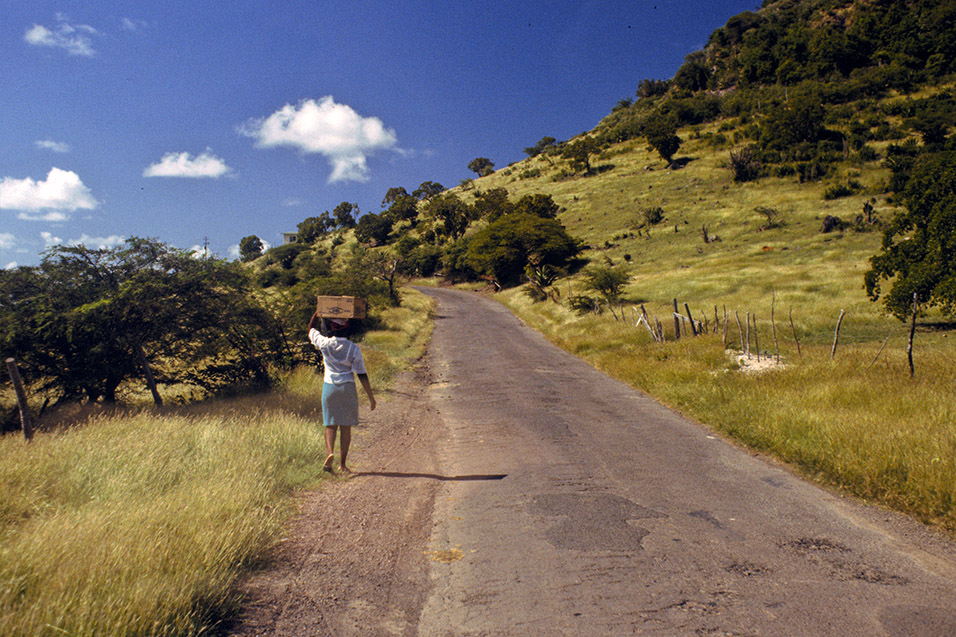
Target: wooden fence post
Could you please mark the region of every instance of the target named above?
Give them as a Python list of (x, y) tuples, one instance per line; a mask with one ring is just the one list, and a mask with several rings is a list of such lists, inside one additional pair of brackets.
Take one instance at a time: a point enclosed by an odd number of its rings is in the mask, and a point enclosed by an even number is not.
[(723, 328), (722, 341), (724, 349), (728, 348), (727, 347), (727, 328), (728, 316), (726, 306), (724, 306), (724, 315)]
[(845, 315), (845, 310), (841, 309), (841, 310), (835, 330), (834, 338), (831, 350), (831, 359), (835, 359), (835, 354), (837, 347), (840, 328)]
[(738, 328), (739, 342), (741, 350), (741, 354), (745, 352), (742, 328), (739, 318), (739, 311), (735, 310), (735, 315), (736, 321)]
[(771, 314), (772, 331), (775, 348), (775, 360), (778, 364), (780, 360), (779, 353), (779, 348), (776, 329), (775, 324), (775, 290), (772, 297)]
[(879, 350), (876, 355), (866, 369), (869, 370), (876, 362), (880, 355), (884, 349), (889, 339), (891, 338), (892, 334), (888, 336), (884, 340)]
[(746, 331), (746, 345), (745, 349), (748, 360), (751, 358), (750, 347), (750, 315), (749, 311), (745, 313)]
[(679, 316), (678, 303), (676, 298), (673, 299), (674, 316), (675, 336), (675, 340), (680, 340), (681, 324)]
[(753, 314), (752, 318), (754, 330), (754, 343), (756, 351), (756, 358), (757, 362), (761, 362), (760, 361), (759, 339), (758, 334), (757, 321), (756, 314)]
[(789, 320), (792, 331), (793, 336), (797, 347), (798, 356), (802, 357), (802, 354), (799, 341), (797, 335), (792, 318), (792, 305), (789, 309)]
[(7, 358), (5, 361), (13, 383), (19, 408), (22, 429), (25, 440), (31, 440), (33, 436), (33, 431), (31, 417), (23, 384), (14, 358)]
[(693, 318), (691, 312), (687, 303), (685, 303), (685, 308), (687, 313), (687, 317), (690, 322), (691, 330), (693, 336), (698, 336), (698, 331)]
[(915, 376), (915, 370), (913, 360), (913, 347), (915, 332), (917, 315), (918, 311), (917, 295), (914, 291), (913, 298), (913, 304), (911, 324), (908, 341), (907, 354), (911, 377)]

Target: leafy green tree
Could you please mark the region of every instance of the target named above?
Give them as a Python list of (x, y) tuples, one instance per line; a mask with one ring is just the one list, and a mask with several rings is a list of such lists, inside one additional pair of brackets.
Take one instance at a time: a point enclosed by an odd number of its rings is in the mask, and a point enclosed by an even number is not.
[(254, 260), (261, 256), (264, 246), (260, 238), (255, 235), (250, 235), (240, 240), (239, 247), (240, 260), (243, 262), (249, 262)]
[(470, 241), (470, 237), (450, 242), (443, 246), (441, 260), (441, 273), (444, 278), (452, 282), (469, 281), (478, 279), (478, 274), (468, 261), (468, 248)]
[(211, 390), (236, 382), (268, 382), (270, 367), (284, 359), (285, 344), (273, 318), (252, 296), (239, 264), (213, 259), (196, 259), (191, 254), (150, 239), (129, 238), (120, 248), (90, 249), (83, 246), (57, 246), (45, 252), (40, 265), (0, 272), (0, 346), (5, 356), (15, 356), (28, 381), (56, 401), (79, 400), (115, 402), (122, 384), (143, 376), (138, 352), (145, 351), (158, 383), (189, 383)]
[(578, 171), (582, 170), (587, 174), (592, 174), (592, 167), (590, 161), (590, 156), (598, 152), (599, 148), (597, 141), (591, 137), (586, 136), (570, 144), (566, 145), (562, 154), (566, 158), (570, 159), (572, 168)]
[(395, 197), (387, 211), (388, 215), (396, 222), (403, 221), (410, 221), (414, 224), (418, 215), (418, 209), (419, 201), (415, 196), (405, 194)]
[(684, 63), (678, 70), (673, 79), (673, 83), (678, 87), (693, 92), (701, 91), (707, 88), (711, 73), (706, 61), (706, 57), (703, 51), (698, 51), (687, 55)]
[(619, 99), (617, 103), (613, 106), (611, 112), (613, 113), (619, 111), (626, 110), (633, 105), (633, 100), (628, 97)]
[(381, 204), (383, 208), (389, 206), (401, 197), (409, 196), (405, 188), (401, 186), (389, 188)]
[(353, 258), (352, 267), (357, 268), (386, 284), (389, 303), (395, 307), (399, 306), (401, 301), (397, 287), (405, 271), (406, 256), (393, 251), (385, 250), (360, 250), (355, 253)]
[(508, 200), (508, 190), (502, 187), (498, 187), (482, 191), (476, 191), (475, 196), (474, 209), (476, 218), (494, 221), (504, 215), (513, 212), (513, 204)]
[(550, 136), (544, 136), (534, 146), (525, 148), (524, 151), (529, 157), (535, 157), (551, 149), (555, 148), (557, 143), (555, 138)]
[(273, 247), (266, 251), (263, 255), (265, 265), (270, 265), (277, 263), (285, 270), (291, 269), (297, 257), (304, 251), (308, 250), (308, 246), (303, 242), (299, 241), (294, 243), (285, 244)]
[(359, 212), (359, 208), (358, 204), (346, 202), (343, 201), (333, 209), (332, 217), (338, 227), (347, 229), (355, 227), (356, 223), (356, 216)]
[(681, 141), (676, 133), (677, 127), (677, 118), (672, 115), (658, 114), (649, 118), (645, 125), (645, 134), (649, 143), (667, 163), (671, 163), (674, 155), (680, 147)]
[(491, 174), (494, 172), (494, 164), (490, 159), (483, 157), (478, 157), (469, 162), (467, 166), (468, 170), (476, 173), (480, 178)]
[(666, 80), (644, 79), (640, 81), (636, 94), (639, 99), (646, 99), (657, 96), (666, 94), (670, 87), (670, 82)]
[(518, 284), (526, 266), (533, 261), (538, 266), (547, 265), (557, 268), (567, 268), (582, 249), (580, 244), (558, 221), (533, 215), (513, 213), (502, 217), (474, 234), (469, 240), (466, 253), (467, 262), (476, 272), (491, 277), (502, 287)]
[(600, 265), (587, 268), (585, 275), (587, 288), (602, 295), (610, 304), (618, 301), (630, 276), (626, 268)]
[(307, 245), (311, 245), (322, 236), (328, 233), (334, 226), (332, 219), (327, 211), (316, 217), (309, 217), (305, 219), (297, 225), (297, 241)]
[(906, 208), (895, 216), (884, 232), (881, 252), (870, 259), (871, 268), (865, 275), (865, 287), (870, 299), (876, 301), (882, 295), (881, 282), (893, 282), (884, 297), (884, 305), (896, 317), (904, 321), (911, 311), (914, 294), (920, 310), (938, 305), (946, 315), (952, 315), (956, 309), (956, 150), (925, 154), (918, 158), (900, 199)]
[(388, 239), (393, 227), (393, 219), (386, 213), (381, 214), (367, 213), (360, 217), (354, 230), (356, 238), (360, 243), (367, 244), (381, 245), (388, 242)]
[(814, 143), (821, 139), (824, 133), (824, 120), (825, 112), (819, 95), (810, 92), (792, 96), (789, 103), (778, 104), (771, 109), (761, 126), (761, 142), (765, 148), (781, 150), (803, 143)]
[(537, 194), (525, 195), (514, 204), (514, 212), (524, 214), (528, 214), (549, 219), (554, 219), (561, 208), (555, 203), (550, 195), (535, 193)]
[(427, 181), (420, 184), (419, 188), (412, 192), (412, 196), (420, 201), (423, 201), (442, 193), (447, 189), (439, 183), (432, 181)]
[(463, 235), (474, 215), (474, 209), (452, 193), (447, 193), (430, 198), (424, 205), (424, 215), (434, 220), (437, 224), (437, 230), (454, 241)]

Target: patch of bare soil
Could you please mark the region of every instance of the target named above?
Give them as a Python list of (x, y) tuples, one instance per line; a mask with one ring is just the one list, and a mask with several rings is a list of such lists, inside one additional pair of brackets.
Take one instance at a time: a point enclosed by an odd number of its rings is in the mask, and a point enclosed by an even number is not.
[(733, 350), (725, 350), (737, 363), (739, 371), (746, 373), (760, 373), (780, 369), (786, 366), (784, 362), (777, 360), (772, 356), (766, 354), (762, 355), (744, 353)]
[(435, 451), (445, 432), (443, 423), (424, 395), (431, 376), (424, 363), (399, 378), (392, 390), (378, 393), (378, 408), (373, 412), (362, 408), (362, 425), (354, 430), (349, 459), (352, 475), (341, 475), (302, 497), (301, 511), (265, 568), (249, 577), (241, 586), (247, 600), (237, 619), (221, 633), (238, 636), (267, 635), (416, 635), (419, 614), (428, 591), (428, 563), (423, 551), (430, 533), (432, 509), (440, 481)]

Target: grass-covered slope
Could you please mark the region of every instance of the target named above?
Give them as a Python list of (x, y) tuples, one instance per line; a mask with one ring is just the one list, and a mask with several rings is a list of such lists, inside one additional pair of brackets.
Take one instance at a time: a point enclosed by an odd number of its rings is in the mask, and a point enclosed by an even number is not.
[[(775, 292), (778, 310), (793, 307), (798, 330), (810, 339), (817, 338), (824, 325), (832, 328), (841, 309), (849, 313), (843, 334), (849, 340), (879, 335), (899, 324), (882, 318), (880, 308), (868, 300), (863, 291), (863, 275), (870, 257), (879, 249), (881, 234), (874, 225), (866, 231), (820, 232), (825, 216), (835, 216), (851, 223), (862, 211), (864, 203), (875, 199), (875, 213), (887, 220), (895, 211), (883, 191), (889, 172), (878, 162), (840, 166), (841, 175), (820, 182), (800, 184), (796, 177), (767, 177), (749, 183), (735, 183), (727, 166), (729, 149), (716, 149), (689, 129), (681, 129), (683, 144), (676, 158), (688, 161), (683, 169), (672, 170), (640, 139), (613, 146), (594, 160), (595, 175), (565, 177), (565, 166), (559, 161), (552, 168), (546, 158), (529, 159), (474, 182), (477, 190), (506, 187), (514, 198), (533, 192), (549, 193), (565, 210), (559, 216), (569, 231), (590, 246), (587, 256), (595, 263), (629, 264), (631, 279), (628, 289), (630, 300), (645, 302), (648, 310), (664, 315), (673, 298), (690, 303), (692, 311), (706, 309), (712, 314), (713, 306), (767, 312)], [(826, 188), (850, 175), (864, 187), (859, 194), (828, 201), (823, 199)], [(663, 210), (663, 221), (646, 225), (644, 210), (658, 207)], [(759, 207), (777, 210), (779, 223), (770, 229)], [(541, 171), (536, 178), (521, 178), (528, 171)]]

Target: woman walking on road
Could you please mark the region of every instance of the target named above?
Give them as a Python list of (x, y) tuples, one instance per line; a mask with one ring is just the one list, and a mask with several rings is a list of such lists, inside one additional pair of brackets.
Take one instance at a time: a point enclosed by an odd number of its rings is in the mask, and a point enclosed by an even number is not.
[(322, 399), (322, 406), (326, 445), (328, 454), (323, 466), (326, 471), (331, 471), (334, 458), (334, 449), (337, 432), (341, 430), (339, 471), (349, 472), (346, 462), (351, 439), (351, 427), (358, 424), (358, 396), (353, 373), (357, 375), (369, 399), (370, 410), (375, 410), (376, 403), (365, 367), (361, 350), (358, 345), (349, 340), (350, 326), (347, 319), (329, 319), (327, 329), (316, 329), (321, 320), (315, 312), (310, 319), (308, 326), (309, 339), (322, 355), (325, 368)]

